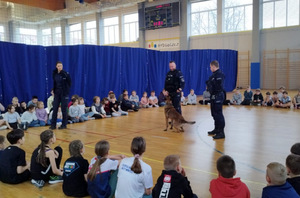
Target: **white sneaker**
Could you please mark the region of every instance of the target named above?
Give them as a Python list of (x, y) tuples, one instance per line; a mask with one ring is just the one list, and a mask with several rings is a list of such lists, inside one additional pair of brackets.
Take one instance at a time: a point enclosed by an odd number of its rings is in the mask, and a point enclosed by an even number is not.
[(155, 105), (155, 107), (160, 107), (157, 105)]
[(42, 180), (36, 180), (32, 179), (31, 182), (31, 183), (35, 185), (36, 187), (41, 188), (44, 186), (45, 182)]
[(1, 125), (0, 130), (4, 130), (8, 128), (7, 126), (2, 126)]

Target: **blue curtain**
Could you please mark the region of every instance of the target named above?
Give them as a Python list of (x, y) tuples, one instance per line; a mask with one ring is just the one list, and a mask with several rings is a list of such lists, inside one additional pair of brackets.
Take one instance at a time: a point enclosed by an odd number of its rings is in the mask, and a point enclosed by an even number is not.
[(38, 96), (40, 100), (44, 101), (46, 98), (46, 80), (47, 76), (46, 63), (45, 61), (46, 57), (45, 49), (40, 46), (30, 46), (26, 45), (0, 42), (0, 67), (1, 89), (2, 93), (1, 94), (3, 97), (1, 102), (6, 106), (11, 103), (12, 97), (17, 96), (20, 103), (23, 99), (27, 103), (31, 98), (34, 95)]
[(145, 90), (149, 93), (153, 90), (158, 94), (163, 89), (166, 74), (169, 70), (168, 65), (170, 60), (174, 60), (184, 76), (186, 83), (184, 91), (186, 96), (191, 88), (199, 95), (205, 90), (205, 82), (211, 74), (209, 63), (213, 60), (218, 60), (220, 63), (220, 67), (226, 75), (225, 84), (225, 90), (230, 91), (236, 87), (237, 69), (237, 51), (231, 50), (197, 50), (166, 52), (135, 48), (126, 48), (106, 46), (92, 46), (88, 45), (68, 46), (56, 46), (46, 47), (0, 42), (0, 102), (6, 106), (11, 103), (12, 97), (17, 96), (21, 100), (29, 101), (33, 95), (37, 95), (39, 99), (45, 102), (53, 85), (52, 74), (58, 60), (62, 61), (65, 70), (70, 73), (72, 80), (71, 94), (77, 94), (85, 98), (88, 105), (90, 105), (94, 96), (107, 97), (108, 91), (113, 90), (117, 96), (125, 89), (129, 91), (136, 90), (140, 98)]

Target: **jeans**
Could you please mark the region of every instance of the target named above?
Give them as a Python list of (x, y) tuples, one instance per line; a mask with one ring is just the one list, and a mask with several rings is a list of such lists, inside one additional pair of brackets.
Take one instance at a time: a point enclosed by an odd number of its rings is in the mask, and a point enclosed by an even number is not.
[(162, 107), (166, 105), (166, 103), (165, 102), (161, 102), (160, 104), (159, 102), (159, 106)]
[(42, 120), (39, 120), (40, 127), (41, 126), (45, 126), (46, 124), (46, 122)]

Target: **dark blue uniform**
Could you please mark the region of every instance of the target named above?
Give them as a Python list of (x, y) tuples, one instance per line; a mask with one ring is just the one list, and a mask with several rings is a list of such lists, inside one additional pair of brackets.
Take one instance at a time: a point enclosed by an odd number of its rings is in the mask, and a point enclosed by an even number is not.
[(54, 92), (53, 111), (53, 116), (51, 122), (51, 128), (56, 128), (57, 116), (58, 109), (60, 104), (61, 104), (62, 116), (63, 114), (62, 128), (66, 127), (68, 120), (67, 108), (69, 99), (69, 95), (71, 84), (71, 79), (69, 73), (63, 70), (62, 70), (59, 74), (57, 69), (56, 68), (53, 72), (53, 80), (54, 84), (53, 88)]
[(181, 71), (174, 69), (176, 70), (170, 71), (168, 72), (165, 81), (165, 90), (168, 91), (169, 95), (171, 98), (173, 105), (177, 112), (179, 112), (181, 115), (181, 105), (180, 100), (181, 96), (181, 92), (177, 92), (177, 91), (180, 87), (182, 91), (183, 90), (185, 85), (185, 83), (183, 75)]
[(206, 82), (207, 88), (211, 95), (210, 99), (211, 103), (211, 114), (214, 120), (215, 124), (215, 128), (213, 131), (214, 134), (216, 134), (216, 137), (221, 136), (225, 136), (224, 133), (225, 121), (222, 110), (222, 107), (225, 96), (224, 95), (224, 88), (223, 86), (225, 77), (223, 73), (220, 69), (219, 69), (214, 72)]

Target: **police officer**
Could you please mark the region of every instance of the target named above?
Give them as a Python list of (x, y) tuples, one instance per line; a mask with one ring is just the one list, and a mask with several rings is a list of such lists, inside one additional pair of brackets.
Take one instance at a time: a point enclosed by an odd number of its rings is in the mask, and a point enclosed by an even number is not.
[(210, 104), (211, 110), (211, 114), (214, 120), (215, 126), (214, 130), (209, 132), (208, 131), (208, 135), (214, 135), (213, 138), (216, 139), (221, 139), (225, 138), (224, 128), (225, 126), (225, 121), (222, 110), (222, 107), (224, 99), (224, 90), (223, 86), (225, 77), (223, 73), (219, 68), (219, 63), (216, 59), (210, 63), (210, 69), (213, 73), (210, 77), (206, 82), (207, 88), (211, 95), (210, 102), (211, 100), (211, 106)]
[(57, 115), (58, 110), (60, 103), (63, 117), (62, 125), (58, 128), (61, 129), (66, 129), (67, 124), (68, 120), (67, 108), (69, 97), (69, 93), (71, 85), (71, 79), (69, 73), (63, 70), (63, 66), (62, 62), (58, 61), (56, 64), (56, 68), (53, 72), (53, 80), (54, 84), (53, 89), (54, 93), (53, 110), (53, 114), (51, 122), (51, 126), (50, 129), (56, 129)]
[(168, 93), (171, 98), (172, 102), (173, 105), (177, 112), (179, 112), (181, 115), (181, 104), (180, 100), (181, 96), (181, 93), (184, 88), (185, 84), (184, 78), (181, 71), (177, 70), (175, 61), (170, 61), (169, 64), (170, 71), (167, 74), (165, 81), (165, 89)]

